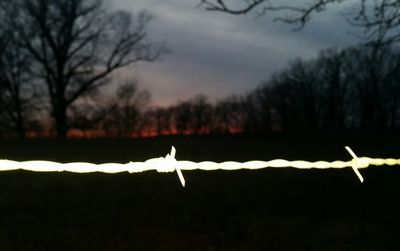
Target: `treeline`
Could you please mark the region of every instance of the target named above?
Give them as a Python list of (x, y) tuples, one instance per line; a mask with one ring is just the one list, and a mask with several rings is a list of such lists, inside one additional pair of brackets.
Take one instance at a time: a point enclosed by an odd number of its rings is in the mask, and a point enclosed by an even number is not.
[[(113, 95), (89, 95), (72, 106), (68, 113), (69, 136), (82, 137), (132, 137), (180, 134), (193, 134), (264, 133), (278, 131), (282, 132), (323, 131), (340, 131), (350, 129), (379, 130), (400, 127), (400, 51), (391, 46), (382, 46), (362, 45), (344, 49), (330, 49), (322, 51), (317, 58), (309, 60), (296, 59), (284, 69), (274, 74), (254, 90), (242, 95), (233, 95), (212, 103), (205, 96), (200, 95), (185, 101), (181, 101), (169, 107), (150, 107), (150, 95), (146, 90), (141, 90), (135, 82), (129, 82), (120, 86)], [(30, 129), (33, 135), (43, 135), (51, 129), (36, 121)], [(7, 135), (2, 127), (2, 134)]]
[(349, 129), (377, 130), (400, 127), (400, 55), (399, 51), (390, 47), (375, 47), (369, 44), (340, 50), (336, 49), (323, 50), (316, 59), (308, 60), (297, 59), (282, 71), (276, 73), (254, 90), (244, 95), (231, 96), (212, 104), (202, 95), (166, 108), (155, 108), (147, 111), (144, 116), (145, 129), (156, 135), (173, 134), (235, 133), (262, 133), (274, 131), (280, 131), (284, 132), (322, 130), (337, 131)]
[(400, 126), (400, 56), (399, 51), (390, 47), (376, 47), (369, 45), (337, 50), (332, 49), (321, 52), (317, 58), (309, 61), (297, 60), (291, 63), (287, 68), (273, 76), (245, 98), (248, 107), (247, 118), (243, 129), (247, 131), (269, 131), (276, 128), (283, 131), (320, 129), (327, 130), (339, 130), (349, 128), (374, 129), (392, 128)]

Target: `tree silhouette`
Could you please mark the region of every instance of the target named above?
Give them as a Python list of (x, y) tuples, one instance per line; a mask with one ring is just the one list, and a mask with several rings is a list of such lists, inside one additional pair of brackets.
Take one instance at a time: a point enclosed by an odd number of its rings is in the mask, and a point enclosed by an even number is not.
[(130, 82), (127, 82), (119, 86), (116, 92), (115, 96), (103, 110), (102, 113), (104, 117), (103, 118), (100, 129), (105, 132), (107, 136), (122, 137), (130, 137), (134, 135), (137, 135), (142, 128), (142, 123), (141, 115), (150, 100), (150, 94), (148, 91), (139, 89), (137, 84), (134, 80)]
[(370, 46), (355, 48), (350, 48), (346, 50), (346, 69), (349, 80), (348, 83), (352, 89), (354, 100), (354, 108), (357, 119), (358, 126), (362, 128), (383, 128), (393, 126), (398, 117), (399, 107), (399, 90), (400, 86), (399, 77), (400, 66), (399, 59), (399, 53), (388, 47), (378, 49)]
[(159, 135), (157, 136), (166, 135), (170, 135), (176, 133), (175, 123), (174, 118), (174, 107), (157, 107), (155, 108), (151, 108), (146, 111), (142, 117), (142, 121), (143, 125), (141, 135), (144, 136), (148, 136)]
[(18, 10), (17, 14), (6, 22), (15, 30), (19, 39), (19, 45), (28, 51), (37, 65), (35, 73), (46, 83), (51, 109), (51, 115), (55, 123), (56, 132), (58, 137), (66, 137), (69, 126), (67, 115), (67, 111), (75, 101), (87, 93), (109, 82), (107, 77), (116, 70), (141, 61), (155, 61), (159, 56), (163, 49), (148, 40), (146, 30), (147, 25), (151, 19), (150, 15), (142, 11), (135, 20), (129, 13), (123, 11), (109, 12), (102, 0), (15, 0), (6, 7), (11, 10)]
[[(4, 25), (0, 25), (0, 107), (0, 111), (2, 134), (18, 135), (21, 138), (25, 138), (26, 134), (26, 129), (28, 122), (27, 114), (34, 112), (35, 102), (33, 86), (33, 77), (31, 73), (32, 65), (32, 61), (27, 51), (17, 45), (16, 40), (18, 39), (14, 30), (10, 27)], [(7, 15), (13, 15), (13, 13), (6, 13), (4, 8), (0, 14), (3, 18)], [(34, 116), (30, 116), (32, 120)]]
[(275, 74), (267, 81), (248, 95), (246, 103), (252, 109), (248, 109), (245, 131), (265, 132), (276, 126), (284, 131), (303, 130), (322, 130), (336, 131), (348, 128), (378, 129), (398, 127), (400, 115), (400, 64), (399, 51), (390, 46), (381, 46), (361, 45), (340, 50), (332, 49), (322, 51), (318, 58), (306, 61), (299, 59), (293, 62), (285, 69)]
[(348, 75), (345, 74), (346, 53), (342, 51), (338, 51), (337, 49), (328, 49), (321, 52), (315, 63), (318, 66), (317, 71), (318, 93), (319, 97), (320, 126), (328, 130), (339, 130), (345, 128), (347, 107), (350, 104), (348, 99), (349, 95)]
[[(255, 12), (259, 15), (265, 15), (274, 12), (279, 12), (284, 14), (274, 18), (274, 20), (297, 25), (296, 29), (300, 29), (311, 19), (314, 14), (325, 11), (331, 5), (349, 3), (349, 0), (320, 0), (296, 1), (296, 3), (283, 4), (279, 1), (261, 0), (244, 0), (236, 1), (214, 0), (201, 0), (201, 3), (207, 10), (227, 13), (235, 15), (239, 15), (246, 14), (250, 12)], [(363, 28), (364, 32), (364, 37), (370, 42), (378, 44), (391, 43), (400, 41), (400, 34), (399, 30), (400, 24), (400, 2), (397, 0), (360, 0), (353, 3), (352, 8), (344, 15), (349, 24)]]
[(244, 127), (244, 122), (248, 120), (245, 116), (249, 114), (248, 110), (244, 110), (249, 106), (245, 106), (250, 103), (244, 101), (244, 98), (238, 95), (233, 95), (218, 101), (215, 105), (213, 109), (213, 120), (212, 131), (215, 133), (220, 133), (224, 134), (229, 133), (235, 133), (242, 132)]

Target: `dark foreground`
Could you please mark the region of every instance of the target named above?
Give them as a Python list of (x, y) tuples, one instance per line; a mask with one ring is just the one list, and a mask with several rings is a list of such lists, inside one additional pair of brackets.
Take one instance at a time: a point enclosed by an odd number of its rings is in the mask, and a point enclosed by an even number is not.
[[(201, 250), (400, 250), (399, 226), (400, 222), (400, 166), (394, 167), (373, 167), (361, 171), (366, 181), (361, 185), (351, 169), (335, 170), (323, 170), (267, 169), (258, 171), (206, 172), (198, 171), (184, 172), (188, 187), (182, 188), (176, 174), (161, 174), (154, 172), (135, 174), (124, 173), (112, 175), (103, 174), (39, 173), (16, 171), (0, 173), (0, 250)], [(351, 159), (342, 146), (349, 144), (359, 156), (400, 158), (400, 146), (398, 135), (343, 135), (311, 137), (304, 135), (293, 138), (286, 135), (252, 136), (171, 137), (142, 140), (81, 140), (57, 141), (52, 140), (0, 141), (0, 157), (18, 160), (41, 159), (60, 161), (125, 162), (163, 156), (168, 153), (172, 144), (176, 146), (178, 159), (225, 161), (230, 160), (244, 161), (254, 159), (268, 160), (278, 158), (314, 160)]]

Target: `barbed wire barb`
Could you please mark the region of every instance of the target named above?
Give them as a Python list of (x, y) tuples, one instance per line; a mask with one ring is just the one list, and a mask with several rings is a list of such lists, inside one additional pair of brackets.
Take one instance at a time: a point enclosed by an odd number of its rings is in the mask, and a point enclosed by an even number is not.
[[(345, 146), (345, 148), (353, 158), (354, 164), (351, 166), (353, 170), (359, 179), (362, 184), (364, 181), (364, 179), (360, 172), (359, 173), (358, 167), (363, 164), (357, 156), (352, 150), (349, 146)], [(369, 165), (369, 164), (370, 163), (366, 162), (368, 168)]]

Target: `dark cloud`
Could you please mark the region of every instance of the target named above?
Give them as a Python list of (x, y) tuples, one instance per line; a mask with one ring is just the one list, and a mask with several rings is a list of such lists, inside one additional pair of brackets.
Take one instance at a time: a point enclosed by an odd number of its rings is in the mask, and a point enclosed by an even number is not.
[(284, 24), (271, 22), (270, 16), (258, 18), (251, 15), (247, 16), (232, 16), (220, 13), (208, 12), (197, 6), (200, 0), (114, 0), (114, 7), (136, 12), (146, 9), (154, 15), (155, 19), (151, 24), (150, 33), (153, 40), (167, 42), (171, 50), (171, 54), (165, 55), (160, 62), (149, 64), (141, 64), (133, 70), (123, 72), (128, 75), (133, 72), (139, 79), (143, 87), (152, 91), (154, 103), (162, 105), (174, 103), (176, 100), (189, 98), (197, 94), (205, 94), (212, 100), (236, 93), (242, 93), (253, 89), (262, 81), (267, 79), (270, 74), (286, 66), (289, 61), (298, 57), (307, 58), (316, 56), (320, 50), (325, 48), (347, 46), (356, 42), (355, 36), (349, 35), (349, 26), (340, 14), (342, 9), (335, 7), (330, 11), (316, 16), (303, 30), (296, 32), (291, 31), (295, 27)]

